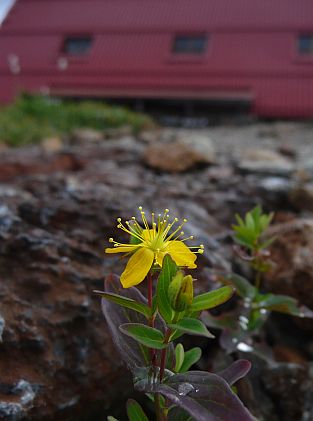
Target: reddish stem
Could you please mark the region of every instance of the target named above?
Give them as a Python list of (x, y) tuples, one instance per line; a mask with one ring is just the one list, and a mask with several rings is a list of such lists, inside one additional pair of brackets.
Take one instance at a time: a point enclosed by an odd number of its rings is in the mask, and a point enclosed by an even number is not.
[(150, 271), (147, 276), (148, 286), (148, 305), (151, 309), (152, 308), (153, 292), (153, 283), (152, 274)]
[[(165, 368), (166, 363), (167, 347), (163, 349), (162, 349), (161, 353), (160, 370), (160, 382), (163, 380)], [(171, 329), (167, 329), (166, 332), (164, 342), (166, 344), (168, 344), (170, 337), (171, 333), (172, 333)]]

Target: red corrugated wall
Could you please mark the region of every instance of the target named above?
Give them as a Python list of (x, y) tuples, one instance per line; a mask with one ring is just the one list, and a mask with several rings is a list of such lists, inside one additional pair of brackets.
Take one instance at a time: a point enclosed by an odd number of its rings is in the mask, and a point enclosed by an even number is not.
[[(10, 101), (20, 90), (41, 91), (66, 95), (125, 96), (208, 98), (217, 97), (250, 98), (255, 112), (261, 115), (300, 117), (313, 116), (313, 54), (302, 58), (297, 51), (297, 38), (300, 33), (313, 33), (313, 0), (105, 0), (18, 0), (0, 30), (0, 102)], [(208, 50), (201, 56), (180, 57), (172, 53), (172, 45), (175, 34), (189, 34), (208, 33)], [(68, 63), (66, 71), (58, 69), (58, 60), (63, 57), (62, 46), (66, 35), (92, 34), (94, 41), (89, 54), (82, 57), (65, 57)], [(18, 57), (19, 72), (12, 74), (8, 62), (12, 56)]]

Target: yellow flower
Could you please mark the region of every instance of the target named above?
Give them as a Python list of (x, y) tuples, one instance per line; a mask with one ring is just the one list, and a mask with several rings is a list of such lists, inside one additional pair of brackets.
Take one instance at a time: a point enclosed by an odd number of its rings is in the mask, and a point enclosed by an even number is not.
[[(128, 244), (119, 243), (110, 238), (109, 241), (113, 244), (113, 248), (106, 248), (105, 253), (125, 253), (132, 254), (121, 277), (121, 283), (125, 289), (138, 284), (144, 280), (153, 265), (161, 267), (165, 255), (168, 253), (178, 266), (191, 268), (196, 268), (195, 261), (197, 257), (195, 253), (203, 253), (204, 246), (194, 247), (187, 247), (184, 242), (189, 239), (193, 239), (193, 235), (187, 238), (181, 238), (185, 234), (181, 230), (183, 226), (187, 222), (186, 218), (175, 230), (174, 225), (178, 223), (178, 219), (174, 218), (172, 222), (169, 221), (169, 209), (164, 210), (164, 215), (160, 214), (156, 217), (154, 213), (151, 214), (152, 223), (150, 227), (141, 206), (140, 209), (143, 224), (142, 228), (134, 216), (130, 221), (126, 221), (126, 226), (122, 223), (121, 218), (117, 219), (118, 223), (117, 227), (128, 233), (131, 237), (132, 242)], [(198, 249), (192, 253), (191, 249)]]

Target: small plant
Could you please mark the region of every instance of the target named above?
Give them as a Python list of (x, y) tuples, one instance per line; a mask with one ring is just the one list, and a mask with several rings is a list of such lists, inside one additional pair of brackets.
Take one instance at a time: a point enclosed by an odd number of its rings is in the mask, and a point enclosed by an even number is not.
[(257, 344), (255, 339), (260, 333), (262, 327), (272, 311), (300, 317), (313, 317), (313, 312), (304, 306), (299, 306), (298, 301), (290, 296), (261, 292), (262, 280), (262, 275), (271, 269), (270, 253), (267, 247), (273, 242), (275, 238), (265, 238), (265, 232), (273, 219), (273, 213), (267, 214), (263, 213), (260, 207), (256, 206), (253, 210), (246, 213), (244, 220), (236, 214), (237, 225), (233, 225), (234, 239), (240, 248), (235, 248), (236, 254), (244, 261), (248, 263), (254, 275), (254, 283), (237, 274), (218, 276), (219, 280), (226, 285), (232, 285), (241, 299), (234, 312), (215, 317), (208, 313), (203, 316), (203, 320), (207, 326), (224, 330), (220, 338), (221, 346), (229, 352), (237, 350), (246, 351), (253, 351), (263, 357), (270, 357), (269, 350)]
[(122, 107), (112, 106), (96, 101), (84, 101), (76, 102), (40, 96), (30, 96), (25, 94), (17, 99), (14, 103), (6, 107), (0, 108), (0, 140), (11, 146), (20, 146), (33, 143), (38, 143), (46, 137), (51, 136), (62, 135), (70, 133), (73, 129), (82, 128), (92, 128), (98, 130), (104, 130), (110, 128), (117, 128), (126, 125), (131, 127), (134, 133), (146, 127), (152, 127), (152, 120), (147, 116), (143, 114), (133, 112)]
[[(134, 217), (124, 224), (119, 217), (117, 227), (129, 235), (130, 243), (120, 243), (110, 238), (111, 248), (106, 249), (107, 253), (125, 253), (129, 259), (121, 276), (111, 275), (106, 279), (104, 291), (95, 291), (102, 296), (102, 308), (114, 341), (122, 359), (126, 362), (133, 375), (135, 389), (145, 393), (154, 404), (157, 421), (176, 420), (195, 420), (199, 421), (216, 420), (248, 421), (254, 419), (230, 387), (250, 370), (250, 363), (245, 360), (239, 360), (220, 373), (214, 373), (188, 370), (201, 358), (201, 349), (196, 347), (186, 351), (181, 343), (176, 341), (184, 334), (199, 335), (209, 339), (214, 337), (199, 318), (202, 311), (213, 308), (225, 302), (232, 296), (234, 289), (228, 285), (213, 291), (194, 296), (193, 279), (191, 275), (185, 273), (185, 269), (195, 269), (197, 254), (202, 254), (204, 250), (202, 245), (194, 247), (185, 244), (194, 237), (185, 238), (182, 229), (187, 220), (180, 222), (175, 217), (171, 222), (168, 208), (160, 215), (151, 214), (151, 225), (140, 206), (142, 223)], [(138, 402), (130, 399), (127, 404), (127, 413), (130, 421), (149, 420)], [(145, 283), (147, 294), (146, 298), (135, 285)]]

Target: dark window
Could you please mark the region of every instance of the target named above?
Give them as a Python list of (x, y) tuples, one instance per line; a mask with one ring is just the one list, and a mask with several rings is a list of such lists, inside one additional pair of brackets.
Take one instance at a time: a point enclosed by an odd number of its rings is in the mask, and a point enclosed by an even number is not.
[(298, 37), (298, 50), (300, 54), (313, 54), (313, 34), (303, 34)]
[(201, 54), (205, 52), (207, 47), (207, 35), (179, 35), (175, 37), (172, 51), (176, 54)]
[(68, 37), (64, 40), (63, 51), (65, 53), (69, 55), (84, 55), (88, 53), (91, 47), (92, 43), (92, 38), (89, 36), (78, 36), (74, 37)]

